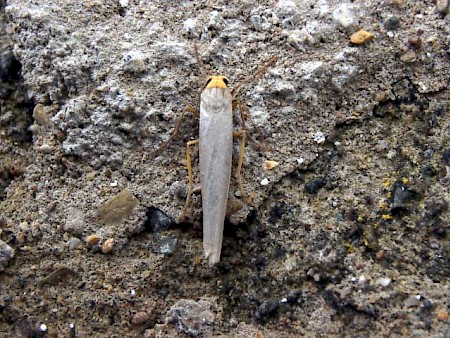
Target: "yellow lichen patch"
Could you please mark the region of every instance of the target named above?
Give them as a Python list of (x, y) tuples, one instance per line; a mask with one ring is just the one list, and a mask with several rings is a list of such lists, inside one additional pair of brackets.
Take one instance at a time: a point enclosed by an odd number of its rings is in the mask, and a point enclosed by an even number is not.
[(349, 254), (350, 253), (354, 253), (355, 251), (355, 249), (353, 245), (349, 243), (346, 243), (345, 246)]
[(393, 184), (395, 183), (395, 179), (394, 179), (388, 174), (385, 178), (383, 182), (383, 186), (386, 188), (392, 188)]
[(388, 214), (383, 214), (382, 217), (383, 220), (391, 220), (393, 218), (392, 215)]
[(380, 202), (379, 208), (382, 210), (388, 210), (389, 207), (387, 202), (382, 202), (381, 204)]
[(371, 40), (374, 36), (372, 33), (364, 30), (359, 30), (359, 31), (353, 34), (352, 35), (350, 39), (351, 43), (358, 45), (361, 45)]
[(405, 184), (405, 185), (409, 183), (409, 179), (405, 177), (404, 177), (401, 179), (403, 184)]
[(263, 164), (263, 169), (267, 171), (270, 170), (274, 169), (275, 167), (279, 165), (279, 163), (275, 161), (271, 160), (266, 160)]

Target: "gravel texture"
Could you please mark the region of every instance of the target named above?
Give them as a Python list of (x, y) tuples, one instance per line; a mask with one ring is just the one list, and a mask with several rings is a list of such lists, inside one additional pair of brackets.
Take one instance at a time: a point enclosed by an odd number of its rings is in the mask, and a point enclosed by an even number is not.
[[(236, 337), (345, 336), (448, 336), (449, 329), (450, 269), (450, 18), (448, 1), (369, 0), (365, 1), (191, 1), (64, 1), (0, 0), (0, 271), (0, 336), (137, 337), (231, 336)], [(152, 155), (169, 138), (186, 105), (198, 106), (198, 96), (207, 75), (225, 74), (233, 85), (244, 84), (238, 99), (246, 105), (246, 129), (251, 138), (246, 146), (243, 168), (244, 191), (254, 197), (252, 206), (242, 202), (233, 168), (221, 263), (210, 269), (202, 256), (202, 216), (200, 190), (195, 189), (189, 218), (180, 220), (187, 191), (185, 144), (198, 136), (198, 120), (190, 111), (171, 145)], [(255, 79), (254, 74), (274, 56), (278, 62)], [(193, 164), (197, 186), (198, 182), (198, 159), (194, 150)], [(235, 141), (234, 169), (240, 144)], [(243, 127), (236, 111), (236, 130)]]

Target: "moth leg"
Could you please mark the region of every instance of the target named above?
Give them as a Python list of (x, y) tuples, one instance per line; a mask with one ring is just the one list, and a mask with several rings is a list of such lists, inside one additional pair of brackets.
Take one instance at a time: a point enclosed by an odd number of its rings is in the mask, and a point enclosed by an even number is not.
[(246, 78), (240, 83), (233, 88), (232, 93), (232, 97), (234, 98), (238, 95), (241, 88), (246, 85), (250, 83), (256, 79), (261, 77), (264, 75), (268, 68), (272, 67), (277, 61), (279, 59), (275, 56), (273, 56), (261, 66), (259, 68), (253, 75)]
[(198, 118), (199, 114), (198, 110), (194, 107), (190, 105), (189, 105), (184, 108), (184, 109), (181, 114), (174, 129), (174, 130), (169, 138), (169, 139), (164, 142), (156, 149), (150, 152), (150, 156), (154, 157), (158, 155), (163, 149), (167, 148), (174, 139), (178, 134), (183, 121), (184, 116), (186, 112), (190, 112), (194, 114)]
[(238, 184), (241, 194), (243, 202), (244, 201), (251, 205), (252, 205), (253, 195), (252, 197), (253, 193), (251, 198), (247, 197), (247, 196), (244, 191), (242, 181), (242, 167), (246, 142), (246, 137), (247, 133), (246, 133), (245, 129), (241, 129), (241, 130), (233, 132), (233, 136), (236, 137), (241, 137), (240, 151), (239, 154), (238, 164), (236, 176), (237, 176)]
[(193, 189), (193, 180), (192, 169), (191, 156), (190, 147), (199, 143), (199, 139), (195, 140), (194, 140), (187, 142), (186, 149), (186, 158), (188, 174), (189, 185), (189, 189), (187, 195), (185, 204), (181, 218), (183, 220), (186, 218), (188, 209), (191, 202), (191, 198)]
[[(251, 122), (253, 127), (256, 131), (258, 135), (262, 135), (262, 131), (261, 130), (251, 117), (250, 113), (249, 112), (248, 107), (243, 101), (239, 100), (235, 100), (234, 102), (233, 100), (233, 107), (237, 107), (239, 109), (240, 113), (242, 128), (245, 130), (247, 130), (245, 122), (248, 118)], [(272, 149), (262, 141), (257, 141), (248, 133), (247, 132), (247, 137), (250, 143), (252, 143), (258, 151), (264, 152), (269, 151)]]

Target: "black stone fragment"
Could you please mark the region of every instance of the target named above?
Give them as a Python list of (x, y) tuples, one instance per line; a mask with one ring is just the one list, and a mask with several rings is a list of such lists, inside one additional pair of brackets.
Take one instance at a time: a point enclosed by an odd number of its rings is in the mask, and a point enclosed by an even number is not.
[(258, 309), (255, 314), (256, 318), (261, 321), (265, 321), (276, 314), (278, 310), (279, 306), (279, 304), (278, 300), (272, 299), (265, 301)]
[(307, 183), (306, 182), (305, 188), (308, 194), (317, 194), (319, 190), (325, 186), (326, 182), (326, 181), (323, 177), (319, 177), (313, 179)]
[(390, 16), (384, 23), (384, 25), (385, 29), (390, 31), (394, 30), (399, 27), (400, 22), (399, 18), (396, 16)]
[(450, 165), (450, 148), (448, 149), (446, 149), (443, 153), (442, 158), (447, 165)]
[(145, 229), (149, 232), (159, 232), (167, 230), (174, 224), (173, 220), (160, 210), (154, 207), (150, 207), (147, 212), (147, 219), (144, 225)]
[(392, 189), (392, 200), (391, 213), (395, 214), (396, 213), (406, 210), (408, 203), (416, 199), (418, 194), (414, 191), (407, 188), (403, 182), (399, 180), (394, 185)]

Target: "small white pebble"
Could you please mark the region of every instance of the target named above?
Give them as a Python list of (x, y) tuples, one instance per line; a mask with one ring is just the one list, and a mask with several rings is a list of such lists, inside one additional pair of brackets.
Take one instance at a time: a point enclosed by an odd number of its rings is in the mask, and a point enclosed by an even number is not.
[(353, 282), (355, 282), (357, 280), (356, 277), (352, 277), (349, 279)]
[(50, 154), (53, 150), (53, 147), (51, 145), (47, 144), (44, 144), (37, 148), (37, 151), (42, 152), (46, 154)]
[(416, 299), (419, 300), (421, 300), (421, 295), (417, 294), (419, 295), (416, 295)]
[(377, 283), (384, 287), (385, 287), (389, 286), (392, 280), (391, 279), (386, 277), (382, 277), (377, 280)]
[(75, 327), (73, 323), (70, 323), (69, 326), (69, 328), (73, 329)]
[(367, 280), (366, 277), (364, 275), (362, 275), (358, 278), (358, 282), (361, 283), (367, 282), (365, 281)]
[(39, 328), (41, 332), (46, 332), (47, 330), (47, 325), (45, 324), (41, 324)]
[(265, 179), (261, 180), (260, 184), (263, 186), (267, 186), (269, 184), (269, 180), (267, 178), (263, 178)]
[(183, 23), (183, 30), (187, 33), (191, 35), (195, 36), (199, 35), (196, 32), (197, 21), (196, 20), (192, 18), (187, 18)]
[(110, 186), (113, 187), (117, 187), (118, 183), (117, 180), (115, 181), (110, 183)]
[(130, 290), (130, 295), (133, 296), (137, 295), (136, 294), (136, 291), (133, 289)]
[(397, 154), (398, 153), (394, 150), (390, 150), (387, 154), (387, 158), (391, 160), (395, 158)]
[(300, 159), (299, 157), (296, 161), (298, 162), (296, 163), (300, 165), (303, 164), (305, 160), (304, 159), (302, 156)]
[(354, 24), (356, 20), (355, 9), (353, 5), (349, 3), (344, 3), (335, 8), (332, 14), (333, 21), (334, 21), (338, 24), (344, 28), (347, 28)]
[(129, 1), (127, 0), (119, 0), (119, 4), (123, 7), (128, 7), (129, 3)]
[(323, 132), (317, 132), (313, 135), (313, 139), (316, 143), (320, 144), (325, 142), (325, 136)]
[(282, 298), (280, 301), (280, 303), (286, 303), (287, 302), (287, 298)]

